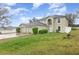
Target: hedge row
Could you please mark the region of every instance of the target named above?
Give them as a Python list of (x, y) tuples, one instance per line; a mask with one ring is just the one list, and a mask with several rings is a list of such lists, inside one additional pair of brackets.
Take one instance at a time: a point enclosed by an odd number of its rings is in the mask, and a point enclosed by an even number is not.
[(32, 30), (34, 35), (35, 34), (39, 34), (37, 33), (41, 34), (48, 33), (48, 30), (47, 29), (43, 29), (38, 31), (38, 28), (33, 28)]
[(41, 29), (43, 30), (39, 30), (39, 34), (49, 33), (48, 32), (48, 30), (46, 29)]

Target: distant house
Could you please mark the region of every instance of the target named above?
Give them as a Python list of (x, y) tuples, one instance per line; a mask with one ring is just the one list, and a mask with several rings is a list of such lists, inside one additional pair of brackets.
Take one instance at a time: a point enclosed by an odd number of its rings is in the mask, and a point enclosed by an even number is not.
[(72, 25), (72, 28), (77, 29), (79, 29), (79, 24), (75, 25)]
[(41, 29), (48, 29), (49, 32), (54, 32), (58, 31), (61, 32), (65, 32), (65, 28), (68, 27), (68, 23), (69, 23), (65, 16), (57, 15), (53, 16), (51, 16), (45, 17), (41, 19), (40, 19), (37, 21), (33, 21), (30, 23), (26, 24), (22, 23), (24, 24), (20, 24), (21, 32), (24, 33), (32, 33), (32, 28), (37, 27), (38, 27), (39, 31)]
[(11, 33), (15, 33), (16, 31), (16, 27), (8, 26), (10, 27), (6, 27), (4, 28), (0, 27), (0, 33), (5, 34)]

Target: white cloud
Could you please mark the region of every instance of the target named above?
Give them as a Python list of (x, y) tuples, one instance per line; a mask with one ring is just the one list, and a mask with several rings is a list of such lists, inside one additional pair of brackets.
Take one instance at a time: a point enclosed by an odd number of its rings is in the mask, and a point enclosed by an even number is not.
[(23, 8), (11, 9), (11, 7), (4, 7), (7, 8), (9, 10), (9, 14), (13, 16), (22, 15), (26, 12), (30, 11), (29, 10), (25, 8)]
[(12, 9), (11, 6), (15, 6), (17, 4), (15, 3), (0, 3), (0, 7), (3, 8), (7, 8), (9, 11), (9, 15), (16, 15), (14, 16), (18, 15), (22, 15), (24, 13), (30, 11), (28, 9), (24, 8), (20, 8)]
[(17, 4), (15, 3), (4, 3), (8, 6), (15, 6)]
[(36, 9), (42, 5), (44, 4), (42, 3), (33, 3), (33, 5), (32, 9)]
[(65, 4), (63, 4), (57, 3), (59, 4), (56, 3), (54, 4), (49, 4), (49, 9), (48, 7), (49, 11), (46, 16), (53, 15), (63, 15), (67, 12), (67, 8), (66, 8)]
[(47, 16), (52, 15), (49, 11), (46, 15)]
[(15, 6), (17, 4), (15, 3), (0, 3), (0, 8), (8, 7)]
[(10, 11), (11, 9), (11, 7), (10, 7), (6, 6), (8, 7), (4, 7)]
[(50, 6), (48, 9), (58, 8), (63, 6), (65, 4), (61, 3), (63, 4), (59, 3), (49, 3), (49, 7)]
[(57, 8), (53, 10), (54, 14), (59, 15), (64, 15), (67, 11), (66, 7), (64, 6), (60, 8)]
[(18, 8), (13, 11), (15, 13), (25, 12), (30, 11), (28, 9), (24, 8)]
[(28, 17), (23, 16), (21, 17), (20, 18), (21, 23), (29, 23), (29, 19), (30, 19), (32, 18)]
[(38, 16), (34, 18), (41, 19), (42, 17), (42, 16)]
[(8, 15), (13, 16), (14, 16), (17, 17), (15, 16), (25, 15), (23, 14), (29, 11), (29, 10), (25, 8), (19, 8), (13, 9), (9, 6), (8, 6), (4, 7), (4, 8), (8, 9), (9, 13)]

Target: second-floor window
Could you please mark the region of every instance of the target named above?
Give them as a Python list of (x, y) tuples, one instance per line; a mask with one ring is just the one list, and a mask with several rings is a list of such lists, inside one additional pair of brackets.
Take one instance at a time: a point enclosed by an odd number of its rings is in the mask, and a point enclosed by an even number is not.
[(50, 19), (48, 19), (48, 25), (52, 25), (52, 20)]
[(58, 18), (58, 23), (60, 23), (60, 18)]

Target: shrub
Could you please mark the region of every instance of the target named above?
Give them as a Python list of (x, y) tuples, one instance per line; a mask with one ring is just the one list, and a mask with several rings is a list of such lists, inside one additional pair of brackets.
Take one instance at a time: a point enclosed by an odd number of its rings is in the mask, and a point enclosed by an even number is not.
[(39, 30), (39, 34), (49, 33), (48, 32), (48, 30), (46, 29), (41, 29), (43, 30)]
[(33, 33), (34, 34), (38, 34), (38, 28), (34, 28), (32, 29)]
[(20, 28), (18, 26), (16, 29), (17, 34), (18, 33), (20, 33)]

